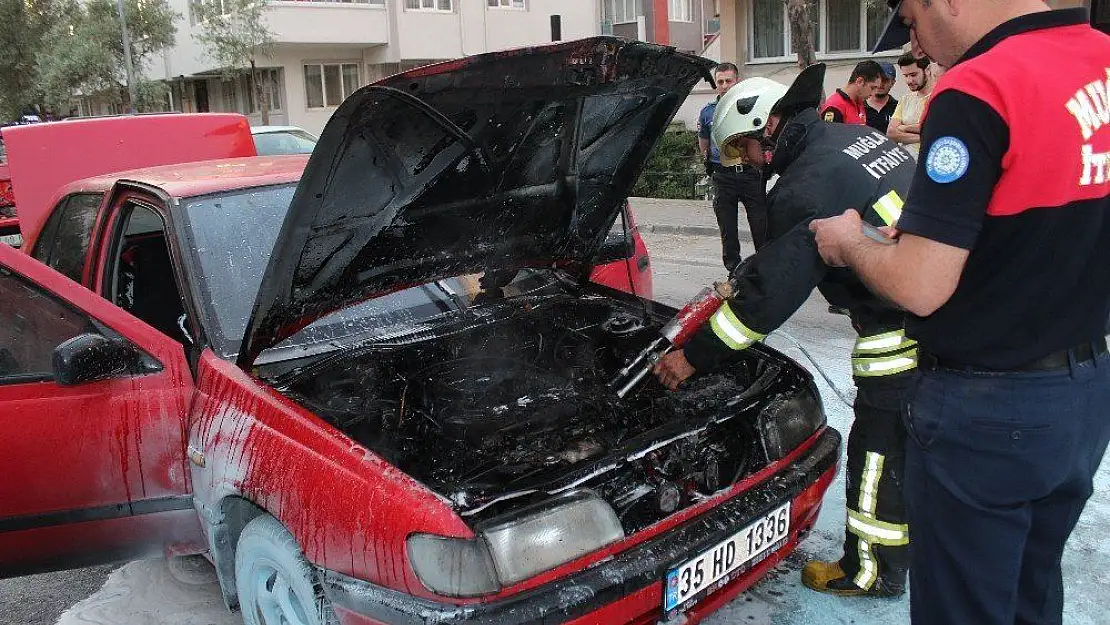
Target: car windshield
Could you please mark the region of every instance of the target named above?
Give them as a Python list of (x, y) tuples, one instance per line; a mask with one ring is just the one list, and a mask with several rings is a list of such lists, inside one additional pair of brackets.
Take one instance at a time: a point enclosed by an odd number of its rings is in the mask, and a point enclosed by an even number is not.
[(282, 131), (254, 134), (254, 139), (258, 155), (263, 156), (294, 154), (310, 154), (317, 143), (317, 138), (304, 131), (291, 129)]
[[(214, 350), (224, 358), (234, 358), (241, 345), (248, 320), (273, 248), (297, 185), (291, 184), (253, 188), (183, 200), (184, 216), (183, 241), (198, 300), (202, 303), (203, 324)], [(352, 342), (397, 334), (414, 329), (422, 322), (468, 307), (479, 290), (479, 276), (459, 277), (407, 289), (361, 303), (325, 316), (261, 355), (258, 363), (308, 356), (333, 350)], [(511, 282), (516, 291), (533, 293), (553, 285), (553, 277), (546, 271), (528, 271), (497, 278), (500, 284)]]

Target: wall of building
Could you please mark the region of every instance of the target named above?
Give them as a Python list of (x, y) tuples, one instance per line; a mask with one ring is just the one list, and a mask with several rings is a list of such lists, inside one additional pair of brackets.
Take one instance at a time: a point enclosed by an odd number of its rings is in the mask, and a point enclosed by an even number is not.
[(267, 11), (267, 21), (277, 41), (284, 43), (373, 45), (390, 43), (390, 23), (386, 6), (365, 3), (307, 2), (270, 0)]
[(551, 42), (550, 15), (560, 15), (562, 40), (571, 40), (598, 34), (600, 29), (599, 0), (528, 0), (526, 9), (489, 9), (486, 0), (456, 0), (456, 11), (451, 13), (403, 11), (403, 0), (396, 0), (397, 28), (400, 34), (397, 43), (400, 59), (456, 58), (485, 51), (499, 50)]
[(693, 16), (691, 22), (682, 22), (671, 20), (669, 24), (670, 44), (681, 51), (700, 54), (704, 47), (704, 37), (705, 15), (703, 8), (704, 3), (700, 0), (691, 0)]

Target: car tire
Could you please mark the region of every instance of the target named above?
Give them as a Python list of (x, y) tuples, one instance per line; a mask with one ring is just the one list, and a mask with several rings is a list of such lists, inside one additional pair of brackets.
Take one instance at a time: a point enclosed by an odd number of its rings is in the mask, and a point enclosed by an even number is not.
[(308, 563), (295, 539), (277, 519), (267, 514), (251, 520), (245, 527), (239, 539), (235, 557), (236, 588), (245, 625), (338, 625), (338, 621), (313, 568)]

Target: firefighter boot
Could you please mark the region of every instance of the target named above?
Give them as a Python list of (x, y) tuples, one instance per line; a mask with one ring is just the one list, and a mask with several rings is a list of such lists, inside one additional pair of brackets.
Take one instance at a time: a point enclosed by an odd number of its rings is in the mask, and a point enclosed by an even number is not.
[(900, 581), (880, 576), (868, 590), (858, 587), (850, 577), (845, 574), (839, 562), (810, 561), (804, 567), (802, 573), (802, 581), (804, 585), (814, 590), (838, 596), (898, 597), (905, 593), (904, 572)]

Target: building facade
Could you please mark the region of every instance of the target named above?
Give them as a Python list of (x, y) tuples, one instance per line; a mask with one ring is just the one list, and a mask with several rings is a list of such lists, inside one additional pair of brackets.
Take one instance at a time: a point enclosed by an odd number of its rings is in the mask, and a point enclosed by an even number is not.
[(147, 71), (147, 76), (164, 80), (171, 86), (171, 109), (187, 112), (239, 112), (247, 114), (253, 124), (261, 123), (261, 105), (268, 102), (271, 125), (294, 125), (319, 134), (339, 103), (359, 87), (398, 72), (430, 63), (486, 52), (551, 42), (555, 38), (570, 40), (599, 34), (602, 25), (599, 0), (271, 0), (266, 7), (266, 19), (277, 40), (272, 57), (259, 60), (264, 96), (260, 99), (247, 72), (226, 78), (194, 39), (199, 27), (190, 0), (169, 0), (172, 7), (183, 16), (178, 22), (177, 45)]
[[(720, 29), (718, 58), (735, 61), (741, 68), (741, 77), (764, 76), (789, 84), (798, 72), (784, 0), (717, 0)], [(825, 87), (827, 93), (845, 84), (856, 63), (865, 59), (893, 62), (902, 52), (898, 51), (873, 55), (869, 53), (869, 45), (876, 40), (889, 14), (886, 0), (814, 0), (812, 13), (817, 61), (828, 64)], [(1091, 6), (1091, 0), (1046, 0), (1052, 8)], [(906, 89), (899, 79), (892, 93), (899, 98)], [(1097, 4), (1108, 0), (1093, 0)]]

